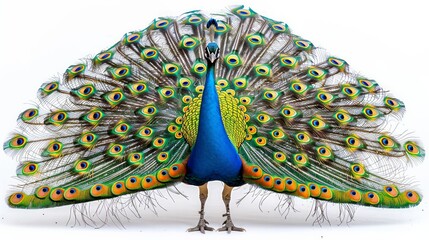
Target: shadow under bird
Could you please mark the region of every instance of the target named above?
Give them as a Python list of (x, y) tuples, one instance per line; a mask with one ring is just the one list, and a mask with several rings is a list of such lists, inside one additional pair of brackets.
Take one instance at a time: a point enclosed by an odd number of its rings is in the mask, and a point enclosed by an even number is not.
[(395, 175), (403, 170), (404, 163), (424, 158), (424, 151), (414, 139), (402, 139), (389, 131), (389, 125), (399, 122), (405, 109), (403, 103), (381, 88), (375, 81), (350, 71), (347, 62), (315, 47), (311, 42), (291, 33), (287, 24), (260, 15), (250, 9), (239, 6), (210, 17), (199, 11), (192, 11), (176, 18), (159, 18), (143, 30), (127, 33), (119, 42), (90, 59), (69, 67), (60, 80), (44, 83), (38, 92), (38, 105), (20, 114), (16, 130), (4, 145), (4, 150), (20, 161), (17, 174), (22, 181), (8, 199), (9, 206), (20, 208), (46, 208), (105, 199), (165, 187), (181, 181), (199, 187), (201, 204), (200, 218), (196, 226), (188, 231), (212, 231), (204, 217), (204, 206), (208, 195), (207, 182), (217, 180), (225, 183), (222, 195), (226, 210), (226, 219), (219, 231), (244, 231), (232, 223), (229, 205), (233, 188), (247, 183), (277, 193), (332, 202), (391, 208), (403, 208), (420, 204), (421, 196)]

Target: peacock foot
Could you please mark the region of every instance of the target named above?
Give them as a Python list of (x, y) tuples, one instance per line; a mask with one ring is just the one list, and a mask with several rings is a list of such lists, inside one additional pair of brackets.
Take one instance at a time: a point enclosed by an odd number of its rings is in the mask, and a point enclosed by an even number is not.
[(224, 222), (222, 227), (216, 230), (219, 231), (228, 231), (226, 232), (231, 233), (231, 231), (235, 231), (244, 232), (245, 230), (244, 228), (236, 227), (233, 223), (229, 213), (227, 213), (222, 216), (225, 217), (226, 215), (227, 219)]
[(209, 223), (204, 219), (203, 213), (200, 212), (201, 216), (198, 223), (196, 227), (190, 228), (186, 230), (189, 232), (199, 231), (204, 234), (205, 234), (205, 231), (212, 231), (215, 229), (213, 228), (208, 226)]

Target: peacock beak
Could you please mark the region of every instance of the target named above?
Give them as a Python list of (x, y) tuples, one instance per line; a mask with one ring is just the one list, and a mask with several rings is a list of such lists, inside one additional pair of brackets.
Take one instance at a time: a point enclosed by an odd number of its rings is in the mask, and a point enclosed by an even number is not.
[(210, 53), (209, 52), (208, 59), (211, 63), (215, 63), (215, 62), (218, 58), (217, 54), (214, 52)]

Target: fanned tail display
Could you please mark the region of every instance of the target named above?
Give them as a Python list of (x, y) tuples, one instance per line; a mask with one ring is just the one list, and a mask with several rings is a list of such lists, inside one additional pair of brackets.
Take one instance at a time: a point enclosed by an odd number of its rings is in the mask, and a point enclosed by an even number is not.
[[(392, 133), (405, 111), (404, 103), (380, 87), (376, 81), (352, 72), (345, 60), (330, 55), (307, 40), (291, 33), (287, 24), (261, 16), (252, 10), (239, 5), (225, 13), (206, 15), (199, 11), (192, 11), (176, 18), (157, 18), (145, 29), (128, 33), (115, 45), (80, 63), (70, 66), (60, 79), (42, 84), (38, 92), (38, 104), (19, 115), (17, 129), (4, 144), (5, 151), (21, 162), (16, 172), (22, 182), (8, 199), (9, 206), (24, 208), (52, 207), (109, 198), (162, 187), (182, 181), (199, 186), (209, 178), (198, 178), (190, 158), (198, 143), (198, 134), (204, 126), (209, 128), (211, 123), (199, 121), (210, 67), (204, 51), (212, 52), (218, 46), (219, 59), (213, 65), (216, 89), (224, 129), (240, 160), (240, 174), (231, 180), (216, 174), (210, 180), (221, 180), (233, 186), (248, 183), (279, 193), (334, 202), (393, 208), (407, 207), (418, 204), (421, 200), (420, 194), (411, 189), (406, 177), (399, 177), (409, 163), (424, 158), (424, 151), (414, 139), (404, 139), (403, 135)], [(206, 167), (222, 169), (226, 166), (213, 162)], [(216, 146), (206, 146), (222, 153), (223, 149)], [(205, 176), (209, 176), (213, 170), (208, 168)], [(215, 41), (217, 46), (205, 47)], [(186, 178), (189, 171), (193, 177)]]

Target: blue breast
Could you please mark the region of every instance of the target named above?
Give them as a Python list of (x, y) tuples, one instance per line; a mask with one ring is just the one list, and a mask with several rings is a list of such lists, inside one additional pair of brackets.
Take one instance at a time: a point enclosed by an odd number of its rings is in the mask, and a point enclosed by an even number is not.
[(238, 186), (244, 184), (241, 175), (242, 163), (235, 147), (231, 142), (227, 134), (223, 124), (219, 103), (218, 96), (215, 85), (215, 81), (214, 66), (209, 62), (207, 72), (207, 76), (201, 104), (198, 132), (196, 142), (192, 149), (190, 157), (187, 164), (187, 171), (184, 182), (194, 185), (201, 185), (209, 181), (218, 180), (222, 181), (231, 186)]

